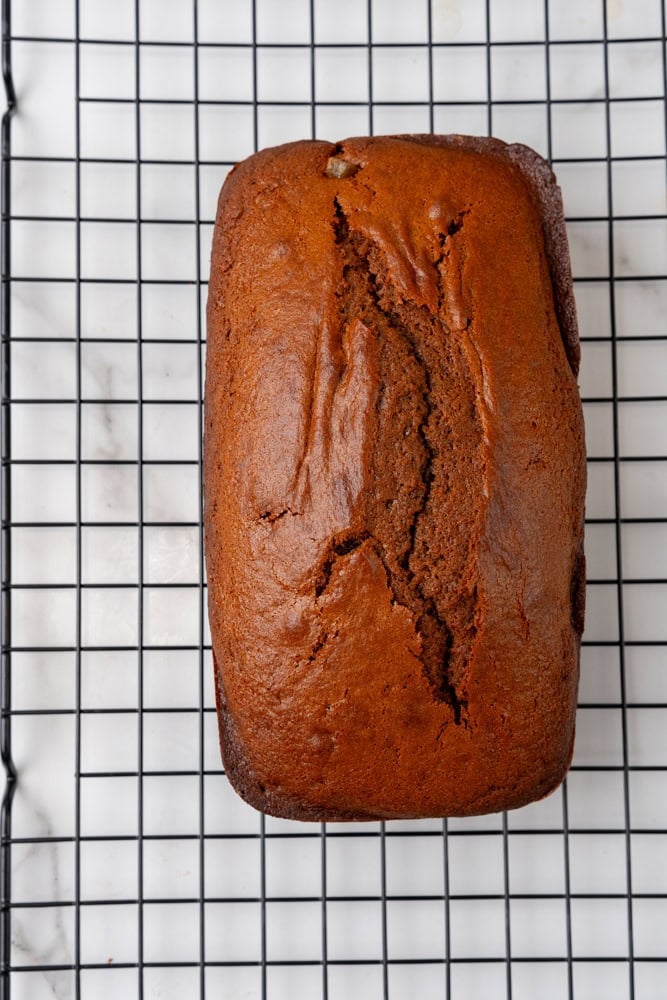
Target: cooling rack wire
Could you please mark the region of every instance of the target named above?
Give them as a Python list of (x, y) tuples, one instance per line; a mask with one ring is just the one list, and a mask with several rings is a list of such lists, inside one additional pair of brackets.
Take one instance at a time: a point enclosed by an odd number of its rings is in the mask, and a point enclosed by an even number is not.
[[(230, 1000), (390, 1000), (490, 998), (494, 1000), (664, 1000), (667, 996), (667, 332), (667, 225), (665, 139), (665, 8), (658, 0), (413, 0), (77, 0), (4, 1), (2, 59), (8, 109), (2, 122), (2, 753), (7, 779), (2, 811), (0, 990), (11, 1000), (220, 997)], [(489, 134), (530, 144), (552, 161), (564, 193), (583, 346), (581, 380), (589, 452), (587, 516), (588, 604), (575, 758), (566, 786), (543, 802), (505, 815), (466, 820), (310, 825), (262, 818), (231, 793), (217, 755), (199, 497), (204, 308), (216, 194), (231, 164), (258, 148), (297, 138), (423, 131)]]

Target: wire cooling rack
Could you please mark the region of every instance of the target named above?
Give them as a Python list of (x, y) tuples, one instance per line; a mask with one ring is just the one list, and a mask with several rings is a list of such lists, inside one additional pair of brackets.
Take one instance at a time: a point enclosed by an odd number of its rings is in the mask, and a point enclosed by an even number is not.
[[(2, 125), (2, 627), (2, 752), (7, 778), (2, 814), (1, 986), (3, 998), (211, 997), (328, 1000), (440, 998), (656, 1000), (667, 997), (667, 439), (667, 209), (665, 197), (665, 10), (659, 1), (396, 0), (144, 0), (3, 0), (3, 69), (9, 108)], [(232, 793), (219, 764), (206, 617), (200, 503), (203, 322), (210, 239), (217, 191), (233, 162), (260, 147), (300, 137), (429, 131), (492, 134), (529, 143), (552, 160), (565, 195), (583, 345), (582, 388), (589, 454), (587, 550), (590, 577), (575, 760), (566, 785), (544, 802), (507, 814), (468, 820), (312, 825), (262, 818)]]

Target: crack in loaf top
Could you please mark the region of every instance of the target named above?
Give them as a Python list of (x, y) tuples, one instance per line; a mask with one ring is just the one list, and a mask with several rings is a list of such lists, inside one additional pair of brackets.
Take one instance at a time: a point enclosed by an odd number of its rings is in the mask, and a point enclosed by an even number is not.
[(210, 610), (223, 738), (234, 781), (247, 798), (269, 811), (302, 816), (441, 814), (492, 808), (554, 783), (570, 750), (575, 680), (563, 681), (563, 663), (576, 664), (577, 635), (570, 608), (581, 533), (582, 439), (575, 378), (578, 348), (557, 189), (548, 169), (534, 153), (490, 140), (397, 137), (300, 143), (265, 151), (235, 168), (221, 194), (210, 287), (206, 407), (206, 539)]

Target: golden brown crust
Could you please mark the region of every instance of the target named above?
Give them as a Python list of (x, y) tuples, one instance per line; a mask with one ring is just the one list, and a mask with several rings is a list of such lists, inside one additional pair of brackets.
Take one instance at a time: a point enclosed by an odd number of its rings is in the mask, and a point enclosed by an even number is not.
[(547, 165), (530, 150), (482, 138), (408, 136), (292, 144), (262, 152), (236, 167), (219, 197), (209, 291), (205, 442), (205, 524), (210, 616), (223, 758), (231, 781), (246, 800), (269, 813), (303, 819), (357, 819), (471, 814), (521, 805), (552, 790), (564, 777), (572, 751), (583, 605), (583, 507), (585, 471), (582, 416), (576, 385), (578, 343), (560, 195)]

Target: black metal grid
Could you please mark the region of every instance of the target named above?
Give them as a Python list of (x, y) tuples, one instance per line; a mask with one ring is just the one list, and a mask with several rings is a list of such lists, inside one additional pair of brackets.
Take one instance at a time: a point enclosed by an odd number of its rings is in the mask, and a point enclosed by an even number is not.
[[(377, 37), (378, 4), (368, 0), (358, 38), (320, 41), (317, 20), (326, 3), (307, 0), (292, 40), (271, 41), (261, 30), (269, 8), (259, 0), (247, 2), (249, 33), (247, 40), (202, 38), (199, 5), (190, 5), (190, 38), (158, 39), (143, 35), (141, 0), (132, 4), (131, 37), (90, 37), (82, 23), (85, 0), (72, 0), (71, 33), (12, 34), (10, 0), (3, 0), (3, 69), (8, 105), (2, 127), (2, 541), (2, 755), (7, 781), (2, 811), (1, 996), (34, 996), (43, 979), (58, 997), (149, 996), (156, 983), (178, 995), (350, 997), (577, 997), (662, 995), (667, 947), (667, 892), (659, 867), (650, 886), (637, 861), (649, 839), (659, 844), (667, 868), (667, 823), (659, 798), (667, 796), (666, 742), (643, 755), (634, 745), (640, 721), (667, 709), (665, 697), (629, 681), (636, 650), (662, 655), (667, 639), (661, 629), (629, 622), (628, 595), (666, 587), (665, 567), (629, 574), (623, 570), (634, 527), (667, 525), (666, 505), (646, 511), (627, 499), (629, 478), (653, 474), (656, 495), (666, 468), (667, 450), (624, 448), (624, 413), (653, 404), (659, 421), (667, 393), (622, 390), (624, 347), (649, 351), (667, 341), (663, 317), (636, 329), (619, 319), (624, 285), (658, 297), (667, 273), (628, 268), (618, 254), (618, 229), (627, 224), (667, 224), (664, 211), (615, 211), (616, 171), (621, 164), (665, 163), (665, 133), (656, 152), (614, 151), (614, 116), (620, 106), (660, 105), (666, 114), (667, 59), (664, 5), (656, 4), (655, 30), (614, 36), (611, 5), (600, 4), (598, 32), (557, 38), (551, 28), (557, 5), (544, 0), (542, 37), (495, 38), (496, 1), (484, 0), (477, 36), (452, 42), (437, 37), (433, 2), (425, 0), (425, 36), (396, 42)], [(564, 177), (570, 168), (600, 170), (605, 209), (568, 215), (571, 226), (604, 226), (604, 265), (599, 272), (574, 271), (581, 309), (584, 362), (598, 346), (608, 349), (608, 390), (583, 394), (589, 425), (601, 411), (608, 419), (610, 448), (589, 454), (590, 476), (606, 476), (607, 511), (594, 507), (586, 523), (612, 553), (610, 570), (590, 579), (589, 594), (614, 594), (602, 629), (584, 641), (584, 673), (587, 650), (607, 663), (583, 692), (579, 724), (592, 751), (575, 760), (570, 781), (546, 805), (485, 821), (313, 827), (244, 816), (239, 829), (225, 813), (210, 820), (207, 809), (222, 792), (223, 774), (208, 756), (214, 737), (206, 624), (200, 500), (190, 517), (162, 520), (152, 512), (147, 475), (153, 469), (199, 474), (201, 466), (202, 312), (207, 280), (199, 249), (207, 237), (214, 205), (202, 199), (202, 170), (217, 167), (220, 179), (234, 160), (202, 156), (206, 108), (249, 109), (248, 154), (264, 143), (261, 124), (266, 108), (303, 108), (311, 136), (320, 135), (319, 111), (330, 107), (367, 114), (367, 132), (386, 131), (381, 113), (407, 107), (423, 129), (439, 131), (453, 108), (464, 131), (462, 112), (502, 137), (504, 108), (544, 110), (544, 152)], [(12, 148), (12, 115), (17, 108), (11, 69), (16, 46), (45, 42), (73, 53), (74, 155), (18, 155)], [(17, 834), (12, 822), (16, 775), (13, 734), (27, 719), (48, 740), (54, 718), (70, 724), (74, 770), (59, 777), (72, 794), (72, 829)], [(74, 264), (71, 276), (16, 273), (11, 241), (21, 223), (57, 221), (74, 226)], [(17, 345), (55, 345), (73, 347), (73, 391), (54, 397), (11, 394), (10, 361)], [(74, 166), (73, 211), (42, 215), (14, 211), (12, 182), (17, 172), (29, 163)], [(66, 335), (25, 336), (12, 317), (15, 290), (24, 284), (74, 289), (72, 324)], [(74, 518), (28, 519), (11, 498), (24, 467), (73, 471)], [(22, 593), (72, 594), (73, 640), (42, 644), (16, 640), (12, 630)], [(71, 851), (71, 891), (55, 897), (16, 898), (10, 879), (17, 850), (59, 849)], [(65, 458), (15, 453), (13, 428), (24, 421), (27, 407), (72, 407), (74, 455)], [(72, 656), (71, 702), (53, 707), (17, 703), (12, 694), (26, 655)], [(24, 529), (69, 531), (72, 579), (26, 582), (13, 547)], [(126, 105), (134, 114), (134, 155), (89, 155), (83, 151), (83, 116), (91, 106)], [(553, 54), (565, 46), (600, 48), (604, 89), (586, 97), (553, 95)], [(85, 212), (83, 178), (90, 164), (133, 171), (134, 211), (109, 218)], [(84, 758), (90, 719), (135, 719), (136, 767), (88, 766)], [(91, 528), (134, 532), (137, 559), (127, 581), (91, 580), (86, 563)], [(135, 892), (88, 895), (84, 881), (87, 852), (93, 845), (134, 847)], [(378, 52), (426, 53), (426, 89), (422, 100), (380, 99), (374, 65)], [(71, 916), (71, 955), (23, 959), (14, 931), (21, 918), (50, 910)], [(142, 56), (148, 49), (192, 52), (193, 81), (188, 99), (142, 94)], [(630, 95), (614, 94), (610, 66), (616, 46), (660, 45), (660, 90)], [(337, 50), (366, 53), (367, 79), (363, 100), (319, 100), (317, 59)], [(98, 46), (114, 46), (130, 58), (135, 82), (132, 95), (92, 96), (82, 91), (82, 59)], [(115, 345), (133, 350), (136, 392), (89, 395), (85, 382), (88, 346)], [(83, 824), (91, 783), (135, 783), (136, 825), (130, 834)], [(130, 457), (93, 457), (86, 444), (91, 407), (122, 408), (136, 417), (136, 452)], [(250, 52), (251, 94), (241, 99), (200, 96), (202, 52)], [(144, 110), (151, 107), (192, 109), (192, 156), (157, 156), (145, 151)], [(136, 338), (90, 334), (86, 294), (89, 287), (133, 289)], [(150, 226), (193, 230), (195, 265), (189, 277), (145, 275)], [(145, 169), (178, 165), (194, 177), (190, 217), (146, 214)], [(507, 98), (494, 95), (494, 60), (501, 49), (544, 53), (544, 93)], [(89, 226), (131, 225), (135, 275), (94, 275), (87, 268)], [(137, 680), (135, 702), (92, 704), (87, 689), (90, 656), (132, 656)], [(195, 399), (146, 392), (149, 350), (193, 348)], [(443, 54), (468, 51), (483, 55), (486, 94), (442, 101), (435, 80), (435, 63)], [(85, 951), (89, 914), (115, 907), (128, 916), (137, 943), (129, 959), (92, 957)], [(151, 577), (152, 530), (191, 530), (196, 577), (175, 583)], [(136, 593), (133, 642), (90, 641), (88, 593), (110, 601), (114, 594)], [(166, 843), (194, 848), (195, 876), (186, 895), (147, 891), (152, 847)], [(196, 595), (196, 633), (157, 643), (151, 633), (152, 595), (169, 590)], [(97, 467), (136, 474), (135, 517), (112, 505), (106, 517), (88, 514), (88, 471)], [(153, 411), (167, 405), (194, 411), (191, 454), (157, 458), (148, 446)], [(597, 155), (575, 145), (559, 156), (553, 115), (578, 107), (603, 109), (604, 151)], [(259, 75), (263, 54), (272, 50), (306, 55), (302, 99), (268, 99)], [(192, 781), (195, 823), (159, 828), (152, 823), (153, 779)], [(152, 657), (171, 652), (187, 657), (194, 680), (189, 705), (155, 703)], [(156, 288), (191, 288), (190, 328), (166, 338), (145, 330)], [(372, 892), (337, 891), (333, 853), (372, 844), (378, 877)], [(178, 717), (196, 721), (196, 751), (185, 770), (154, 751), (151, 728), (161, 716), (176, 727)], [(582, 843), (623, 845), (605, 861), (613, 877), (582, 889)], [(215, 866), (233, 866), (243, 844), (249, 845), (252, 890), (215, 892)], [(154, 932), (153, 912), (160, 906), (174, 912), (179, 933), (196, 924), (192, 953), (170, 955), (168, 931)], [(411, 868), (436, 843), (442, 862), (429, 892), (396, 879), (400, 866)], [(433, 920), (436, 906), (443, 920), (437, 949), (410, 951), (409, 920)], [(338, 925), (359, 920), (358, 911), (377, 921), (377, 942), (360, 956)], [(466, 885), (461, 872), (489, 848), (497, 853), (497, 884)], [(558, 944), (530, 948), (525, 921), (545, 922), (549, 905), (557, 909)], [(252, 944), (233, 953), (217, 946), (250, 911), (256, 923)], [(559, 868), (552, 886), (536, 875), (517, 881), (519, 850), (538, 868)], [(620, 914), (623, 942), (610, 948), (586, 930), (597, 919), (613, 938)], [(317, 912), (319, 947), (304, 955), (298, 939)], [(589, 718), (617, 720), (614, 737), (597, 739)], [(458, 940), (458, 928), (478, 923), (481, 944)], [(659, 943), (646, 945), (645, 922), (658, 926)], [(500, 944), (484, 940), (487, 918), (500, 933)], [(289, 876), (281, 892), (270, 888), (285, 865)], [(296, 851), (296, 859), (277, 861), (280, 844)], [(585, 800), (598, 794), (594, 811), (585, 811)], [(211, 845), (222, 847), (214, 863)]]

